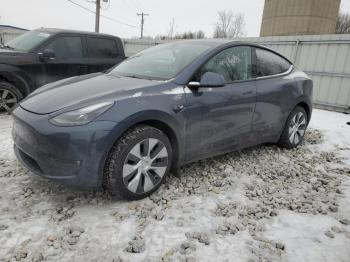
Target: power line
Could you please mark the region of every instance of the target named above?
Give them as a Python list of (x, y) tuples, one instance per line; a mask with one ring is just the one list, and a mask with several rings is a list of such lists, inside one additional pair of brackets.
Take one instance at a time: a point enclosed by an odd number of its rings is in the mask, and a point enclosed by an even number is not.
[(91, 13), (95, 14), (95, 12), (85, 7), (84, 6), (70, 0), (66, 0), (73, 4), (80, 7), (81, 8)]
[[(99, 15), (104, 18), (114, 22), (120, 24), (130, 27), (134, 28), (138, 28), (138, 26), (133, 25), (125, 23), (116, 19), (106, 16), (102, 14)], [(66, 0), (69, 2), (93, 14), (96, 14), (96, 12), (86, 7), (75, 2), (71, 0)]]

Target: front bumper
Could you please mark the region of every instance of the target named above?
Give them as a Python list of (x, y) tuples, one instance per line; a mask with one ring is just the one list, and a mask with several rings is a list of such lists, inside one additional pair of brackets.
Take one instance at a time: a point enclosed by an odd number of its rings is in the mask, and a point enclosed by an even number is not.
[(103, 170), (103, 166), (110, 147), (115, 139), (113, 132), (116, 126), (116, 122), (104, 121), (96, 121), (83, 126), (67, 127), (55, 127), (48, 121), (50, 116), (34, 114), (19, 107), (13, 111), (13, 124), (12, 135), (14, 142), (14, 150), (17, 157), (21, 163), (34, 173), (43, 177), (60, 181), (71, 186), (86, 187), (97, 187), (101, 185)]

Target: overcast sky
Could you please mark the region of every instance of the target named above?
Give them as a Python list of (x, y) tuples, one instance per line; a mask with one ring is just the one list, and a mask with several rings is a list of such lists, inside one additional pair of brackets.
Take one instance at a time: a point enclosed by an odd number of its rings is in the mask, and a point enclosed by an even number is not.
[[(113, 34), (122, 37), (131, 37), (140, 35), (140, 18), (135, 14), (142, 12), (151, 14), (145, 18), (145, 28), (144, 35), (149, 36), (155, 36), (161, 34), (168, 34), (170, 21), (174, 18), (175, 20), (176, 28), (175, 32), (179, 33), (190, 30), (194, 31), (202, 29), (208, 37), (212, 37), (213, 27), (217, 17), (217, 11), (222, 10), (230, 10), (243, 13), (246, 21), (245, 32), (246, 36), (259, 36), (264, 0), (217, 0), (213, 1), (203, 0), (108, 0), (111, 2), (103, 8), (102, 14), (127, 24), (131, 26), (129, 26), (101, 17), (101, 32)], [(67, 0), (0, 0), (0, 24), (6, 24), (21, 27), (28, 29), (34, 29), (40, 27), (52, 27), (93, 31), (94, 29), (94, 14), (91, 13), (71, 3)], [(92, 10), (94, 9), (94, 4), (86, 0), (71, 0)], [(342, 0), (342, 10), (350, 12), (350, 0)]]

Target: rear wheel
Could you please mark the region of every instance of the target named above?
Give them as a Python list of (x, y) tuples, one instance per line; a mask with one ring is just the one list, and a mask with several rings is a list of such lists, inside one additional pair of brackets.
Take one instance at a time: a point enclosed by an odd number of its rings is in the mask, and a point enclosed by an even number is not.
[(294, 148), (301, 144), (303, 141), (306, 130), (308, 123), (308, 119), (307, 115), (305, 111), (301, 106), (297, 106), (291, 113), (288, 118), (283, 132), (279, 142), (279, 146), (289, 149)]
[(142, 125), (134, 128), (121, 137), (121, 138), (112, 149), (108, 158), (105, 168), (104, 181), (105, 185), (110, 192), (119, 196), (125, 199), (132, 200), (140, 199), (150, 195), (159, 188), (169, 171), (172, 160), (172, 149), (168, 137), (160, 130), (150, 126)]
[(15, 86), (9, 83), (4, 81), (0, 81), (0, 112), (6, 111), (10, 113), (11, 109), (24, 97), (22, 95)]

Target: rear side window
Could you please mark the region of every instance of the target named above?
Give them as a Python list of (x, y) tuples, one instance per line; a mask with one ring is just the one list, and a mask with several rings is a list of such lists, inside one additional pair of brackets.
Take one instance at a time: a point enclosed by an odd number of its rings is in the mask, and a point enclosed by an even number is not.
[(52, 49), (55, 53), (55, 58), (60, 60), (62, 59), (66, 60), (71, 59), (82, 58), (83, 56), (83, 51), (81, 38), (77, 36), (61, 36), (52, 41), (46, 48), (48, 49)]
[(256, 50), (257, 64), (257, 75), (258, 77), (269, 76), (280, 74), (285, 72), (288, 71), (291, 66), (291, 64), (285, 59), (267, 50), (257, 48)]
[(88, 49), (89, 57), (96, 58), (115, 58), (118, 54), (117, 46), (114, 40), (111, 39), (101, 38), (88, 37)]
[(247, 46), (241, 46), (229, 48), (219, 53), (212, 58), (202, 67), (201, 71), (201, 75), (207, 72), (212, 72), (220, 74), (224, 76), (226, 82), (230, 82), (244, 80), (248, 80), (252, 78), (251, 48)]

